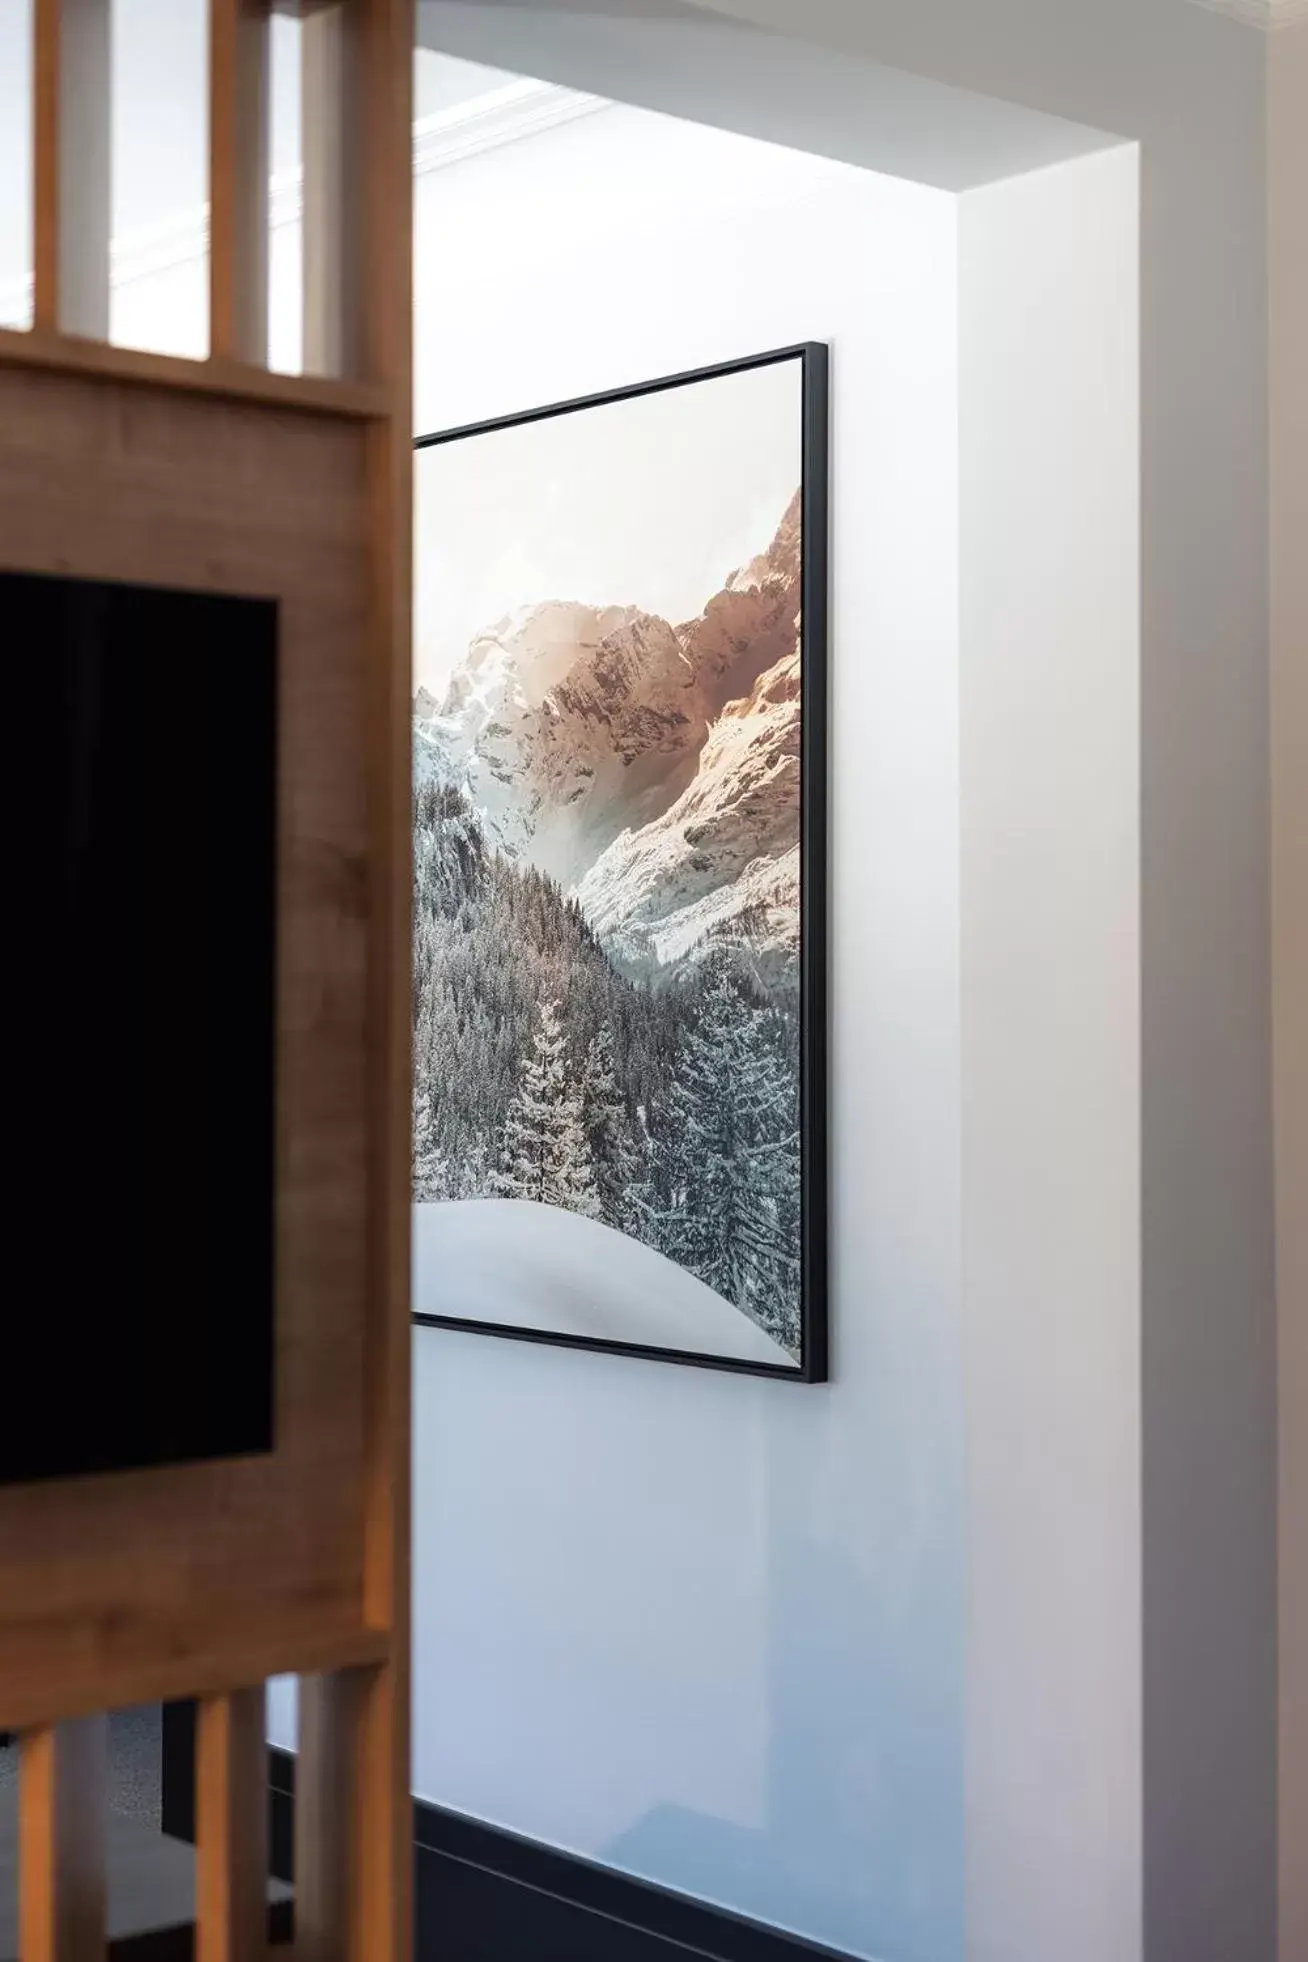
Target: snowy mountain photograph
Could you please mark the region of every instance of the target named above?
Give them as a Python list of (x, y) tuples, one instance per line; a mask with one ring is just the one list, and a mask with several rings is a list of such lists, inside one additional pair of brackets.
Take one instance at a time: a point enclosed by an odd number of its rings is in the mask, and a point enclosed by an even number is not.
[(421, 1320), (800, 1377), (821, 1375), (825, 1346), (813, 1243), (821, 1169), (811, 942), (824, 868), (812, 862), (822, 748), (805, 715), (818, 693), (819, 623), (804, 617), (805, 572), (823, 561), (824, 540), (804, 536), (825, 511), (811, 484), (823, 458), (825, 349), (810, 347), (420, 440), (416, 456), (414, 780), (414, 1314)]

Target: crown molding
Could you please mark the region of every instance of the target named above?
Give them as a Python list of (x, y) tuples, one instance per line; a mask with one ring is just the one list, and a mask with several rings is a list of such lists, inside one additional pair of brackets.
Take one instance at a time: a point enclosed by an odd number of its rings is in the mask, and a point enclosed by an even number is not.
[(413, 151), (415, 176), (452, 164), (483, 152), (542, 133), (612, 105), (602, 98), (523, 78), (415, 122)]
[(1194, 0), (1194, 3), (1266, 32), (1274, 32), (1308, 21), (1308, 0)]
[[(413, 132), (413, 170), (418, 177), (497, 148), (543, 133), (611, 105), (605, 99), (523, 78), (415, 121)], [(111, 247), (110, 287), (119, 288), (201, 259), (208, 251), (208, 207), (115, 240)], [(302, 175), (298, 168), (271, 178), (268, 222), (274, 231), (299, 222), (303, 211)], [(0, 283), (0, 325), (27, 325), (32, 303), (32, 278)]]

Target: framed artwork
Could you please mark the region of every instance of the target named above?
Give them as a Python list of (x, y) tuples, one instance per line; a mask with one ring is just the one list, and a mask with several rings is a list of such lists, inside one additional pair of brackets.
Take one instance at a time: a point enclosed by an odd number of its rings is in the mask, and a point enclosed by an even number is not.
[(810, 343), (421, 438), (416, 447), (414, 786), (414, 1315), (422, 1323), (812, 1382), (826, 1376), (826, 830), (827, 348)]

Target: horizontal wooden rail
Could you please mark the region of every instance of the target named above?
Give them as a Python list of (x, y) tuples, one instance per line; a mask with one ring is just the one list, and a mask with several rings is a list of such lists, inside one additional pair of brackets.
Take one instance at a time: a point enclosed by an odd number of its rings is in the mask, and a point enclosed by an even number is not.
[(312, 1675), (385, 1663), (394, 1653), (394, 1639), (385, 1631), (355, 1627), (291, 1632), (242, 1651), (214, 1642), (212, 1651), (202, 1653), (188, 1646), (170, 1660), (141, 1663), (131, 1659), (107, 1660), (66, 1683), (44, 1681), (33, 1690), (7, 1676), (0, 1661), (0, 1729), (23, 1730), (55, 1719), (89, 1716), (106, 1707), (119, 1708), (189, 1696), (213, 1696), (279, 1675), (302, 1673)]
[(158, 384), (193, 393), (367, 421), (386, 418), (391, 407), (387, 390), (370, 384), (337, 378), (276, 373), (240, 362), (203, 361), (116, 346), (71, 335), (49, 332), (0, 329), (0, 365)]

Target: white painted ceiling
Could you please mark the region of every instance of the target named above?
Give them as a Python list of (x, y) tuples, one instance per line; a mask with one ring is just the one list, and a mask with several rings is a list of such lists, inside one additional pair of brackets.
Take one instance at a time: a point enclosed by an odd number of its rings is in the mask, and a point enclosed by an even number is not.
[(958, 191), (1086, 154), (1120, 140), (1101, 131), (723, 16), (708, 5), (679, 0), (436, 0), (418, 0), (419, 45), (647, 109), (659, 111), (939, 188)]

